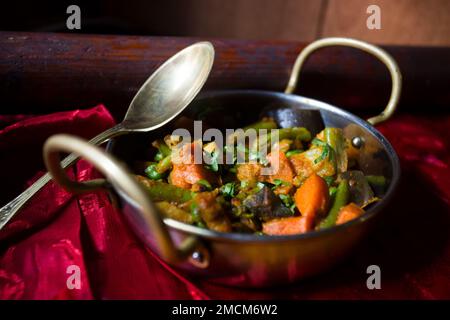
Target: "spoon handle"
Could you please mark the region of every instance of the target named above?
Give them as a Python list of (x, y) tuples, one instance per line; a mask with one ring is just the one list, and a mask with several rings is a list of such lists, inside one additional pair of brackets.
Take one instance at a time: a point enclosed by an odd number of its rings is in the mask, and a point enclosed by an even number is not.
[[(4, 227), (13, 216), (42, 188), (52, 179), (51, 175), (48, 172), (42, 176), (24, 191), (19, 195), (0, 209), (0, 230)], [(114, 137), (123, 133), (122, 126), (119, 124), (101, 133), (90, 140), (89, 143), (95, 145), (99, 145)], [(78, 155), (72, 153), (65, 158), (61, 162), (61, 166), (64, 168), (68, 167), (74, 163), (78, 159)]]

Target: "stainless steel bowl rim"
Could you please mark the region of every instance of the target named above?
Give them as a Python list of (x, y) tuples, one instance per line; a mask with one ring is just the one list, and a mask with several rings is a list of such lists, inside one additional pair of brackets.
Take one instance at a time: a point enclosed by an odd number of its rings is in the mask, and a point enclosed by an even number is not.
[[(289, 100), (303, 105), (309, 107), (327, 110), (351, 121), (366, 129), (376, 137), (386, 150), (392, 163), (392, 177), (387, 191), (383, 198), (375, 204), (361, 216), (346, 223), (329, 228), (295, 235), (274, 236), (272, 235), (260, 235), (232, 232), (228, 233), (224, 233), (202, 228), (187, 224), (168, 218), (164, 218), (164, 223), (170, 227), (189, 234), (198, 236), (202, 238), (224, 241), (239, 242), (257, 242), (290, 241), (318, 237), (344, 229), (356, 224), (363, 223), (374, 216), (389, 203), (397, 187), (400, 177), (400, 166), (399, 159), (394, 149), (387, 139), (376, 128), (366, 121), (351, 113), (330, 104), (303, 96), (263, 90), (219, 90), (202, 93), (197, 99), (206, 98), (212, 98), (219, 95), (221, 96), (241, 94), (244, 95), (255, 95), (271, 97), (276, 97), (282, 100)], [(135, 207), (138, 207), (137, 203), (120, 190), (115, 190), (118, 194)], [(111, 144), (108, 144), (107, 150), (110, 151)]]

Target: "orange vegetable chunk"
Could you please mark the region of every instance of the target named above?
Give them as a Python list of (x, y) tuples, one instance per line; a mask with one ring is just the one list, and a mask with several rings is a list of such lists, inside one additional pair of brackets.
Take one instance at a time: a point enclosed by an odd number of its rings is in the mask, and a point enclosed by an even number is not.
[(296, 192), (294, 196), (294, 199), (296, 206), (302, 215), (309, 217), (314, 220), (317, 216), (322, 215), (326, 213), (328, 209), (330, 200), (328, 186), (323, 178), (314, 173), (308, 177), (302, 185)]
[(304, 233), (312, 229), (312, 221), (309, 217), (301, 216), (299, 217), (292, 217), (276, 219), (263, 223), (263, 233), (270, 235), (290, 235)]
[(184, 145), (180, 152), (180, 156), (182, 157), (186, 156), (187, 160), (185, 163), (173, 164), (173, 169), (170, 174), (169, 179), (170, 183), (174, 185), (182, 188), (189, 189), (197, 182), (202, 179), (207, 181), (212, 184), (217, 183), (217, 178), (212, 172), (207, 169), (201, 164), (194, 164), (194, 153), (196, 148), (201, 148), (201, 146), (195, 143)]
[(278, 151), (269, 153), (267, 157), (268, 161), (275, 166), (275, 161), (278, 161), (278, 167), (276, 171), (271, 175), (267, 177), (267, 181), (274, 184), (277, 179), (289, 184), (277, 188), (277, 193), (288, 194), (291, 190), (293, 186), (292, 185), (295, 174), (294, 170), (289, 160), (286, 156), (284, 152), (276, 150)]
[(354, 219), (358, 217), (364, 213), (364, 210), (355, 204), (354, 203), (350, 203), (339, 210), (338, 217), (336, 221), (336, 225), (342, 224)]

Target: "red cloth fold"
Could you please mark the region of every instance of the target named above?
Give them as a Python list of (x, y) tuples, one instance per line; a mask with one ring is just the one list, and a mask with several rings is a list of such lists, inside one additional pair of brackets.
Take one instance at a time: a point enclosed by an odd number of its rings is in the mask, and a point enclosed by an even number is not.
[[(450, 245), (449, 241), (450, 159), (450, 116), (424, 116), (400, 115), (378, 127), (393, 144), (401, 159), (403, 175), (399, 191), (383, 217), (381, 223), (349, 258), (329, 272), (307, 280), (281, 288), (249, 290), (217, 286), (204, 281), (188, 279), (168, 266), (136, 239), (124, 222), (121, 215), (110, 203), (105, 193), (101, 192), (72, 196), (51, 182), (0, 232), (0, 299), (198, 299), (219, 298), (223, 299), (242, 298), (261, 299), (276, 298), (309, 299), (423, 299), (450, 298)], [(24, 189), (26, 181), (36, 172), (43, 169), (41, 157), (42, 143), (52, 134), (66, 132), (90, 138), (115, 124), (106, 107), (100, 105), (94, 108), (35, 117), (21, 116), (0, 116), (0, 159), (2, 184), (0, 188), (0, 200), (5, 204)], [(77, 180), (88, 180), (99, 176), (88, 163), (80, 160), (69, 172)], [(372, 264), (380, 265), (382, 290), (367, 290), (367, 267)], [(79, 289), (68, 286), (72, 273), (68, 267), (78, 266), (81, 285)]]

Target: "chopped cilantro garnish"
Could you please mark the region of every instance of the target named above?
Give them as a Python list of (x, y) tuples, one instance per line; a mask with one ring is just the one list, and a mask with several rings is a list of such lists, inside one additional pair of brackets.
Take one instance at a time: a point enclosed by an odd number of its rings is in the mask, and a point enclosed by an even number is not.
[(280, 194), (279, 197), (285, 206), (290, 209), (293, 214), (295, 211), (295, 207), (296, 207), (293, 199), (290, 195)]
[(280, 186), (287, 186), (292, 185), (288, 182), (280, 179), (274, 179), (273, 182), (274, 186), (271, 188), (274, 189)]
[(232, 198), (235, 197), (236, 189), (236, 185), (234, 182), (230, 182), (225, 184), (220, 188), (220, 192), (226, 197)]
[(332, 185), (335, 180), (336, 179), (332, 176), (325, 176), (327, 177), (323, 177), (323, 178), (326, 182), (329, 187)]
[(326, 159), (327, 158), (331, 161), (333, 161), (334, 157), (334, 152), (331, 146), (325, 142), (317, 138), (314, 138), (311, 144), (322, 147), (322, 152), (320, 156), (314, 160), (314, 164), (316, 164)]
[(273, 189), (274, 184), (267, 182), (257, 182), (257, 184), (256, 185), (259, 190), (260, 190), (265, 187), (269, 187), (269, 188)]

